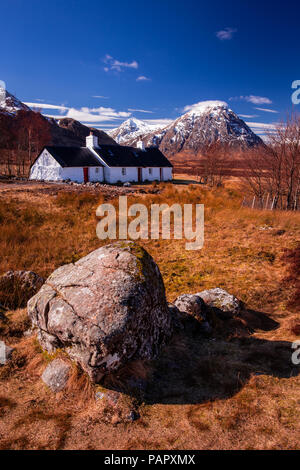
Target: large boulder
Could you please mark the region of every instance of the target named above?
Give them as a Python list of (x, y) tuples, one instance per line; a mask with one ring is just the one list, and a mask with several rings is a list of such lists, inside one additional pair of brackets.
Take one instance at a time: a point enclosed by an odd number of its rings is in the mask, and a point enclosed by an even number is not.
[(58, 348), (62, 348), (87, 371), (94, 382), (99, 382), (104, 375), (116, 370), (133, 359), (150, 359), (155, 357), (172, 332), (171, 316), (166, 302), (164, 284), (158, 267), (150, 255), (141, 247), (131, 242), (119, 242), (97, 249), (75, 263), (62, 266), (52, 273), (40, 290), (28, 303), (28, 312), (33, 324), (38, 330), (38, 338), (43, 348), (52, 353)]
[(0, 277), (0, 302), (5, 307), (13, 309), (26, 306), (27, 301), (39, 290), (44, 282), (43, 278), (37, 274), (31, 271), (9, 271)]
[(231, 318), (237, 315), (242, 311), (243, 303), (233, 295), (224, 290), (220, 288), (212, 288), (214, 289), (205, 290), (200, 292), (195, 295), (200, 297), (208, 306), (212, 308), (218, 313), (220, 317), (225, 318)]

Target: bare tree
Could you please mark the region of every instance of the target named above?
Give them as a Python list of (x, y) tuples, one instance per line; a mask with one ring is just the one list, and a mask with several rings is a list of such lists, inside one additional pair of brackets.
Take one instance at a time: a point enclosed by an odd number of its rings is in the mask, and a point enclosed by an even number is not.
[(226, 162), (228, 155), (229, 150), (228, 146), (217, 141), (212, 143), (206, 147), (202, 154), (203, 157), (201, 162), (203, 167), (202, 173), (204, 180), (208, 185), (213, 186), (218, 186), (222, 185), (226, 174)]
[(254, 195), (261, 201), (267, 193), (272, 201), (272, 208), (293, 209), (297, 209), (300, 189), (300, 116), (293, 112), (285, 121), (277, 125), (274, 131), (268, 133), (268, 138), (267, 145), (258, 147), (248, 152), (245, 161), (244, 167), (245, 173), (243, 178)]
[(42, 148), (50, 142), (51, 137), (50, 130), (50, 126), (48, 122), (39, 112), (19, 110), (14, 117), (10, 116), (5, 113), (0, 113), (0, 163), (4, 172), (10, 176), (15, 172), (20, 176), (27, 176), (29, 168)]

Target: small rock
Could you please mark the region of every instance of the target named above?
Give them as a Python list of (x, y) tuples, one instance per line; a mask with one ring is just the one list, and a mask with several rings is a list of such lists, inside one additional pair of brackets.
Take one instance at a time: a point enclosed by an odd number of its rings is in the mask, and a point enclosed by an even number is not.
[(0, 365), (4, 365), (11, 359), (12, 353), (14, 350), (14, 349), (7, 345), (2, 341), (0, 341)]
[(115, 391), (105, 390), (107, 391), (99, 391), (99, 390), (95, 393), (95, 397), (96, 401), (102, 400), (105, 399), (106, 403), (107, 404), (112, 407), (114, 407), (116, 406), (118, 402), (120, 397), (120, 393)]
[(204, 301), (197, 295), (188, 294), (184, 294), (178, 297), (177, 297), (174, 303), (175, 307), (179, 308), (179, 311), (184, 313), (195, 318), (197, 321), (202, 322), (206, 321), (206, 307)]
[(95, 393), (95, 397), (96, 401), (101, 400), (103, 400), (105, 397), (105, 393), (101, 392), (100, 393), (99, 391)]
[(122, 185), (125, 187), (131, 187), (131, 183), (130, 182), (126, 182)]
[(67, 383), (69, 377), (70, 371), (71, 366), (61, 359), (55, 359), (47, 366), (42, 375), (42, 379), (45, 384), (55, 393), (60, 391), (64, 389)]
[(214, 308), (219, 315), (224, 318), (231, 318), (239, 314), (243, 306), (243, 303), (233, 295), (224, 290), (220, 288), (213, 288), (215, 289), (205, 290), (200, 292), (195, 295), (198, 296), (210, 307)]
[(139, 419), (140, 418), (140, 414), (137, 412), (133, 410), (134, 411), (131, 411), (128, 417), (128, 420), (133, 422)]
[(24, 337), (28, 337), (32, 336), (35, 332), (34, 328), (30, 327), (32, 328), (30, 328), (24, 332)]

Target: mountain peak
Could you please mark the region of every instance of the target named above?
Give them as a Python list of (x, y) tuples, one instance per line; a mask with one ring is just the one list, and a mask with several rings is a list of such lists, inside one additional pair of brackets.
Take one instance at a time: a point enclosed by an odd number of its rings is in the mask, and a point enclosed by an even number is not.
[(3, 88), (0, 87), (0, 110), (9, 113), (15, 113), (20, 110), (24, 110), (28, 111), (31, 109), (23, 103), (13, 95)]
[(136, 118), (132, 117), (123, 122), (121, 126), (124, 127), (130, 128), (132, 130), (136, 130), (142, 128), (143, 128), (147, 125), (144, 122)]
[(157, 130), (157, 126), (154, 126), (145, 122), (134, 117), (131, 117), (122, 123), (118, 128), (113, 130), (109, 132), (109, 135), (116, 140), (117, 143), (126, 145), (126, 142), (129, 136), (136, 142), (136, 141), (146, 134), (152, 133)]

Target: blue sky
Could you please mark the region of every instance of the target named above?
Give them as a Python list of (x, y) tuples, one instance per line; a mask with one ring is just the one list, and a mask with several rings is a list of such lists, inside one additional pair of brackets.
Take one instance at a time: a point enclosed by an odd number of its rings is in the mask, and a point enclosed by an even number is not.
[(0, 79), (5, 81), (8, 90), (26, 103), (36, 103), (48, 115), (73, 117), (85, 123), (105, 129), (116, 127), (127, 118), (132, 116), (155, 123), (163, 123), (180, 115), (187, 106), (205, 100), (223, 100), (259, 133), (263, 132), (263, 124), (273, 123), (284, 117), (291, 108), (292, 81), (300, 79), (299, 43), (300, 5), (295, 1), (275, 2), (267, 0), (254, 1), (138, 0), (104, 0), (41, 0), (1, 0), (1, 46)]

